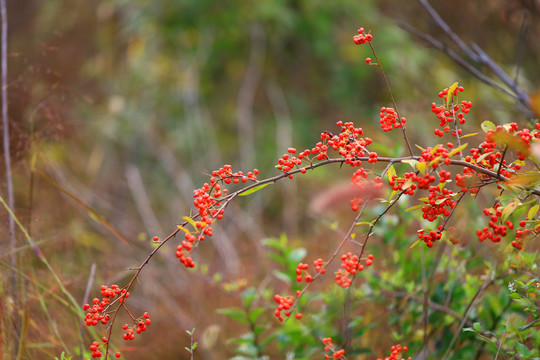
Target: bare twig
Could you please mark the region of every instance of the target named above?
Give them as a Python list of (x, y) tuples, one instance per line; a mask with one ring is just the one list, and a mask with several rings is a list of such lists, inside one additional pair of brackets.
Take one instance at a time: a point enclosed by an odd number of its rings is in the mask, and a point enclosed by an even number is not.
[(469, 312), (472, 308), (476, 301), (482, 294), (489, 285), (493, 282), (492, 275), (493, 271), (491, 270), (487, 275), (486, 273), (486, 278), (483, 283), (477, 291), (467, 306), (459, 326), (455, 333), (442, 358), (443, 360), (447, 359), (464, 326), (467, 321), (467, 319)]
[(393, 95), (390, 85), (383, 68), (381, 63), (377, 55), (371, 42), (368, 43), (371, 49), (374, 57), (376, 61), (376, 64), (379, 69), (381, 73), (394, 108), (395, 109), (398, 120), (401, 125), (403, 136), (406, 144), (409, 151), (410, 156), (414, 156), (414, 153), (406, 132), (406, 126), (404, 122), (402, 122), (397, 106), (396, 102)]
[[(4, 158), (6, 170), (6, 178), (8, 198), (8, 205), (14, 212), (14, 192), (12, 178), (10, 151), (9, 122), (8, 107), (8, 99), (7, 76), (8, 65), (7, 58), (8, 24), (6, 2), (5, 0), (0, 0), (1, 30), (1, 52), (0, 56), (1, 68), (1, 84), (2, 88), (1, 93), (2, 108), (1, 108), (3, 132), (3, 142)], [(13, 217), (9, 216), (10, 248), (13, 252), (11, 256), (11, 265), (15, 270), (17, 267), (17, 257), (14, 251), (16, 247), (15, 228), (15, 223)], [(16, 272), (12, 272), (12, 290), (15, 291), (17, 284), (17, 277)]]
[[(509, 96), (515, 100), (519, 108), (529, 120), (534, 118), (529, 97), (517, 84), (516, 80), (511, 78), (504, 70), (475, 43), (471, 43), (469, 48), (449, 26), (429, 3), (427, 0), (418, 0), (430, 15), (438, 27), (442, 29), (462, 51), (465, 54), (474, 62), (480, 65), (485, 65), (494, 73), (496, 77), (510, 89), (509, 91), (496, 84), (484, 74), (473, 67), (464, 59), (452, 50), (432, 37), (408, 25), (401, 24), (400, 26), (406, 30), (420, 37), (435, 47), (442, 51), (476, 77), (487, 84)], [(520, 34), (524, 34), (523, 28)]]
[(251, 49), (247, 68), (240, 90), (237, 102), (237, 118), (241, 167), (245, 169), (250, 169), (254, 167), (255, 159), (254, 121), (253, 116), (253, 105), (258, 84), (261, 77), (265, 58), (265, 34), (261, 24), (253, 23), (250, 29), (251, 39)]

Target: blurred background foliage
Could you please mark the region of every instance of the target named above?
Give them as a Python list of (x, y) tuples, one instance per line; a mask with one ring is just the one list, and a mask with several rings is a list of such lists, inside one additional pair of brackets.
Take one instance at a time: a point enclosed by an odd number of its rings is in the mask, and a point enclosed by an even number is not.
[[(228, 162), (236, 170), (260, 169), (262, 177), (276, 175), (275, 160), (292, 145), (300, 149), (313, 146), (322, 130), (334, 130), (336, 120), (356, 122), (379, 145), (378, 153), (399, 154), (400, 134), (381, 134), (378, 115), (380, 107), (392, 105), (378, 70), (363, 63), (370, 54), (368, 48), (354, 46), (351, 39), (359, 25), (373, 31), (375, 47), (389, 79), (400, 110), (409, 120), (412, 142), (425, 144), (434, 120), (429, 107), (439, 91), (458, 80), (466, 89), (465, 97), (475, 104), (469, 120), (472, 125), (488, 119), (498, 123), (524, 120), (511, 101), (474, 78), (446, 57), (398, 27), (397, 22), (407, 23), (451, 45), (417, 1), (287, 0), (231, 1), (186, 0), (12, 1), (8, 2), (9, 28), (9, 103), (12, 155), (16, 188), (16, 212), (68, 290), (81, 304), (96, 295), (100, 284), (124, 283), (132, 273), (124, 269), (140, 264), (152, 248), (150, 238), (169, 234), (182, 216), (190, 214), (192, 191), (206, 181), (206, 174)], [(352, 219), (346, 202), (314, 210), (313, 204), (347, 182), (351, 172), (328, 167), (233, 204), (211, 240), (197, 251), (200, 268), (188, 273), (175, 259), (171, 248), (161, 252), (143, 274), (131, 305), (152, 314), (153, 324), (147, 333), (132, 344), (117, 343), (128, 359), (188, 359), (186, 330), (195, 328), (201, 344), (195, 358), (220, 359), (232, 356), (234, 347), (224, 341), (246, 331), (214, 310), (240, 304), (240, 294), (247, 284), (273, 284), (272, 263), (261, 239), (287, 233), (291, 246), (301, 245), (317, 258), (333, 251), (335, 234), (329, 224), (345, 225)], [(466, 1), (434, 2), (439, 13), (465, 41), (478, 43), (496, 62), (513, 75), (519, 65), (518, 84), (531, 94), (540, 86), (539, 8), (538, 0)], [(79, 331), (79, 323), (68, 314), (76, 311), (55, 297), (61, 295), (50, 273), (41, 264), (20, 235), (18, 248), (19, 298), (11, 296), (6, 285), (10, 270), (6, 255), (2, 256), (2, 308), (15, 325), (26, 330), (20, 343), (2, 343), (11, 352), (20, 345), (22, 358), (51, 358), (65, 352), (74, 355), (87, 348), (89, 336)], [(381, 341), (381, 334), (372, 329), (365, 339), (380, 339), (361, 347), (383, 352), (393, 340)], [(2, 228), (7, 222), (7, 213), (1, 212)], [(279, 345), (267, 350), (276, 357)], [(520, 37), (525, 22), (527, 31)]]

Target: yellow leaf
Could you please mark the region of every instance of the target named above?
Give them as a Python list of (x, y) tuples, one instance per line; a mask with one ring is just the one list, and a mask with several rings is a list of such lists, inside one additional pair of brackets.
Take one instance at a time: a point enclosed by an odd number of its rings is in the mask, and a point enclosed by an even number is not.
[(468, 143), (466, 143), (462, 145), (457, 148), (453, 149), (449, 154), (450, 157), (463, 150), (468, 146)]
[(187, 216), (183, 216), (185, 217), (182, 217), (182, 219), (189, 223), (191, 225), (195, 228), (197, 228), (196, 223), (193, 219)]
[(452, 84), (448, 90), (447, 98), (447, 102), (446, 106), (448, 109), (450, 102), (450, 101), (453, 96), (454, 91), (455, 91), (458, 86), (458, 82), (454, 82), (456, 83)]
[(397, 174), (396, 173), (394, 166), (393, 168), (393, 165), (390, 165), (386, 174), (387, 174), (389, 180), (392, 180), (393, 176)]
[(191, 235), (190, 231), (182, 226), (181, 225), (177, 225), (178, 229), (182, 230), (184, 232), (189, 235)]
[(426, 170), (426, 163), (424, 162), (418, 162), (416, 165), (417, 170), (421, 172), (423, 176), (424, 174), (425, 176)]
[(530, 208), (528, 212), (528, 216), (527, 216), (529, 220), (532, 220), (536, 215), (539, 209), (539, 205), (537, 204)]

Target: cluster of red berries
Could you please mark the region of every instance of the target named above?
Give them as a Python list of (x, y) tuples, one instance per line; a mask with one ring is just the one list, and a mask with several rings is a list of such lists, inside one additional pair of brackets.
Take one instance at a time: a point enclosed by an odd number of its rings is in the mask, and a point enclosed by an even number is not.
[(532, 132), (527, 128), (520, 130), (516, 123), (512, 123), (505, 126), (498, 125), (494, 130), (488, 130), (486, 137), (486, 146), (491, 146), (493, 149), (497, 143), (497, 145), (510, 146), (515, 149), (519, 160), (523, 160), (530, 155), (530, 142), (533, 138), (540, 139), (540, 131), (534, 131)]
[[(304, 263), (299, 263), (296, 268), (297, 282), (301, 282), (304, 281), (307, 283), (309, 283), (313, 281), (313, 276), (308, 273), (307, 272), (308, 268), (309, 270), (309, 265)], [(323, 260), (319, 258), (313, 262), (316, 272), (319, 273), (324, 274), (326, 271)], [(304, 272), (306, 272), (306, 273), (303, 277), (302, 274)]]
[(423, 241), (425, 242), (427, 247), (431, 248), (436, 241), (440, 240), (442, 236), (443, 227), (444, 226), (440, 225), (438, 227), (438, 231), (432, 230), (426, 233), (426, 230), (422, 228), (418, 232), (418, 238)]
[(92, 302), (92, 306), (89, 304), (85, 304), (82, 309), (87, 312), (85, 316), (85, 324), (88, 326), (95, 326), (99, 324), (97, 323), (107, 324), (110, 319), (110, 314), (104, 313), (110, 304), (112, 300), (118, 296), (118, 300), (121, 304), (125, 299), (129, 297), (129, 293), (125, 289), (121, 289), (116, 285), (111, 285), (111, 287), (105, 286), (107, 285), (102, 285), (101, 288), (102, 300), (97, 299), (99, 298), (94, 298)]
[[(92, 352), (91, 354), (92, 358), (99, 358), (103, 355), (101, 351), (100, 350), (100, 345), (98, 341), (94, 341), (90, 346), (89, 348)], [(120, 358), (121, 357), (121, 353), (120, 352), (116, 352), (115, 355), (116, 358)], [(103, 337), (102, 341), (105, 343), (109, 342), (107, 341), (109, 340), (105, 337)]]
[(490, 218), (488, 225), (482, 229), (478, 229), (476, 232), (479, 241), (482, 242), (487, 239), (491, 240), (491, 241), (496, 243), (501, 241), (502, 237), (506, 237), (508, 229), (513, 229), (514, 225), (511, 221), (506, 221), (505, 224), (500, 224), (500, 220), (503, 214), (501, 210), (499, 209), (501, 205), (500, 203), (496, 203), (492, 209), (485, 208), (483, 211), (484, 215)]
[[(287, 297), (283, 297), (278, 294), (274, 295), (274, 299), (278, 304), (277, 308), (274, 313), (280, 322), (285, 321), (281, 313), (284, 312), (284, 316), (289, 317), (291, 314), (290, 309), (294, 303), (293, 298), (289, 296)], [(296, 312), (295, 318), (299, 320), (303, 317), (303, 314)], [(296, 291), (298, 297), (300, 295), (300, 291)]]
[(343, 123), (342, 121), (338, 121), (336, 125), (341, 128), (340, 134), (331, 136), (329, 133), (324, 133), (320, 136), (324, 135), (327, 140), (328, 145), (334, 150), (338, 152), (341, 157), (345, 158), (345, 163), (355, 167), (361, 166), (361, 161), (357, 158), (363, 156), (368, 152), (370, 158), (369, 162), (377, 161), (377, 154), (367, 150), (366, 147), (372, 143), (371, 138), (362, 138), (363, 132), (362, 128), (356, 127), (355, 128), (354, 123), (350, 122)]
[[(529, 155), (530, 141), (534, 138), (540, 138), (540, 123), (536, 124), (536, 129), (532, 131), (525, 129), (518, 131), (519, 127), (515, 122), (504, 126), (498, 126), (493, 130), (488, 130), (485, 141), (477, 148), (470, 149), (471, 156), (467, 156), (464, 160), (470, 163), (492, 171), (497, 171), (501, 176), (510, 177), (517, 171), (521, 169), (521, 162), (515, 162), (509, 165), (506, 160), (501, 158), (503, 157), (502, 152), (497, 150), (498, 146), (504, 148), (509, 147), (516, 150), (519, 160), (523, 160)], [(476, 176), (479, 181), (491, 179), (487, 174), (477, 174), (475, 170), (468, 168), (463, 168), (463, 174), (460, 178), (456, 175), (459, 184), (464, 177), (462, 176)]]
[[(364, 269), (364, 265), (360, 264), (360, 259), (358, 255), (354, 255), (350, 252), (349, 252), (341, 256), (341, 265), (342, 269), (338, 270), (335, 275), (335, 280), (338, 285), (344, 288), (348, 288), (351, 284), (352, 281), (351, 276)], [(370, 253), (365, 261), (365, 266), (372, 266), (374, 256)]]
[(223, 184), (237, 184), (241, 182), (245, 183), (249, 180), (253, 182), (257, 181), (258, 170), (256, 169), (245, 174), (241, 171), (233, 172), (231, 165), (225, 165), (218, 170), (213, 171), (210, 178), (210, 183), (204, 183), (202, 187), (193, 191), (194, 203), (200, 217), (200, 221), (192, 222), (196, 231), (193, 235), (191, 232), (186, 231), (185, 240), (177, 248), (176, 255), (187, 268), (196, 266), (191, 257), (184, 255), (184, 250), (190, 253), (195, 245), (192, 243), (204, 240), (206, 236), (212, 237), (213, 233), (213, 229), (210, 225), (216, 220), (223, 219), (224, 209), (220, 207), (221, 203), (220, 198), (228, 193), (228, 189), (223, 188)]
[(529, 229), (525, 229), (526, 224), (527, 226), (527, 221), (529, 221), (529, 217), (524, 220), (520, 221), (519, 226), (521, 227), (516, 230), (516, 233), (515, 238), (511, 243), (511, 245), (515, 248), (519, 250), (523, 250), (523, 244), (525, 239), (533, 235), (537, 235), (539, 233), (540, 229), (540, 225), (535, 227), (537, 228), (534, 230)]
[(126, 333), (123, 334), (123, 339), (127, 341), (134, 340), (135, 336), (135, 334), (140, 334), (146, 330), (147, 328), (151, 323), (151, 321), (148, 312), (145, 312), (141, 318), (136, 320), (135, 321), (136, 324), (130, 328), (128, 324), (124, 324), (122, 327), (123, 330), (126, 330)]
[(403, 178), (398, 177), (397, 175), (393, 175), (391, 179), (389, 179), (389, 184), (394, 191), (404, 191), (405, 194), (410, 195), (414, 195), (416, 188), (424, 189), (428, 189), (431, 183), (436, 180), (436, 176), (427, 173), (422, 176), (412, 172), (408, 172), (403, 175)]
[(337, 350), (332, 343), (332, 338), (328, 337), (327, 338), (323, 338), (322, 340), (325, 346), (324, 348), (325, 352), (329, 353), (330, 354), (325, 354), (325, 359), (328, 360), (332, 358), (333, 359), (338, 359), (345, 358), (345, 350), (343, 349)]
[(364, 34), (364, 28), (359, 28), (358, 30), (358, 34), (353, 37), (353, 40), (355, 44), (359, 45), (372, 41), (373, 37), (371, 34)]
[(452, 198), (455, 194), (453, 191), (445, 188), (441, 188), (438, 186), (429, 186), (429, 195), (427, 200), (421, 200), (427, 205), (422, 207), (422, 217), (430, 221), (435, 221), (439, 215), (449, 216), (451, 212), (450, 209), (454, 208), (456, 203)]
[[(391, 352), (390, 356), (382, 358), (378, 358), (377, 360), (404, 360), (402, 357), (402, 353), (408, 351), (408, 347), (398, 344), (393, 346), (392, 346), (390, 350)], [(409, 357), (406, 359), (410, 360), (413, 358)]]
[[(449, 149), (446, 149), (441, 143), (434, 148), (430, 147), (422, 150), (422, 155), (422, 160), (428, 164), (433, 168), (437, 168), (439, 165), (439, 161), (446, 165), (449, 165), (451, 161), (450, 157), (451, 151), (448, 150), (454, 146), (451, 142), (446, 144)], [(459, 154), (459, 151), (451, 155), (455, 156)]]
[(436, 128), (434, 132), (437, 136), (441, 137), (446, 133), (451, 132), (452, 136), (462, 135), (462, 129), (455, 130), (451, 130), (450, 126), (446, 124), (454, 122), (457, 127), (457, 122), (462, 125), (465, 124), (465, 119), (464, 114), (468, 113), (472, 104), (471, 102), (463, 101), (458, 105), (454, 105), (450, 108), (447, 107), (448, 102), (448, 96), (457, 97), (459, 92), (463, 92), (464, 88), (461, 86), (457, 86), (450, 95), (448, 87), (439, 93), (439, 97), (443, 98), (445, 104), (438, 106), (433, 102), (431, 109), (440, 121), (440, 125), (443, 129)]
[[(306, 149), (297, 157), (293, 155), (298, 151), (295, 148), (289, 147), (287, 153), (283, 155), (281, 159), (278, 160), (278, 164), (276, 167), (277, 169), (287, 173), (302, 164), (302, 158), (309, 155), (311, 151)], [(301, 172), (305, 173), (305, 169)], [(290, 175), (289, 177), (291, 178), (294, 176)]]
[(401, 128), (402, 124), (406, 122), (406, 120), (403, 116), (399, 121), (398, 113), (392, 108), (382, 107), (380, 113), (380, 123), (382, 130), (386, 131), (390, 131), (396, 128)]

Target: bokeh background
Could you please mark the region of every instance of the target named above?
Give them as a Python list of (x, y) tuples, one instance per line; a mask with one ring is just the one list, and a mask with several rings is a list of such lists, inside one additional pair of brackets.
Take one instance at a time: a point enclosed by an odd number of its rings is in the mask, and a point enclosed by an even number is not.
[[(206, 181), (208, 173), (226, 163), (244, 172), (258, 167), (262, 177), (277, 175), (276, 160), (290, 145), (302, 149), (313, 145), (323, 130), (335, 131), (335, 121), (352, 121), (364, 128), (381, 153), (398, 154), (403, 150), (398, 133), (388, 135), (379, 130), (379, 107), (392, 105), (378, 69), (363, 62), (371, 54), (367, 46), (355, 46), (351, 39), (360, 25), (375, 34), (373, 44), (384, 67), (402, 115), (407, 117), (412, 142), (426, 145), (435, 122), (429, 110), (439, 91), (457, 81), (466, 88), (466, 97), (475, 104), (469, 120), (472, 126), (488, 119), (498, 124), (524, 118), (510, 99), (483, 84), (448, 58), (398, 26), (404, 22), (454, 46), (417, 1), (287, 0), (232, 1), (185, 0), (7, 1), (9, 24), (9, 122), (17, 214), (68, 291), (81, 304), (98, 295), (100, 284), (125, 284), (133, 273), (125, 268), (138, 266), (152, 249), (151, 237), (169, 235), (183, 216), (191, 214), (192, 191)], [(187, 272), (174, 256), (172, 245), (154, 257), (133, 291), (132, 310), (150, 312), (153, 324), (144, 336), (132, 343), (119, 345), (127, 359), (187, 359), (188, 331), (195, 327), (200, 345), (195, 358), (220, 359), (231, 357), (233, 346), (225, 340), (246, 331), (233, 321), (216, 313), (216, 309), (239, 304), (240, 290), (248, 284), (272, 286), (274, 264), (260, 240), (286, 233), (292, 246), (300, 245), (322, 256), (333, 251), (331, 223), (351, 218), (347, 202), (332, 204), (333, 192), (350, 180), (351, 169), (327, 168), (233, 203), (211, 239), (197, 250), (198, 271)], [(9, 266), (10, 249), (0, 255), (4, 358), (17, 347), (9, 333), (13, 324), (25, 328), (21, 359), (59, 358), (61, 351), (74, 355), (89, 345), (91, 338), (67, 304), (50, 271), (43, 265), (19, 231), (16, 270)], [(539, 1), (515, 0), (433, 2), (438, 12), (466, 42), (476, 42), (511, 75), (517, 72), (520, 86), (531, 94), (540, 86)], [(8, 250), (7, 212), (0, 211), (1, 244)], [(10, 290), (9, 276), (15, 270), (20, 276), (16, 297)], [(2, 197), (6, 197), (5, 177), (1, 177)], [(373, 339), (374, 347), (387, 348)]]

